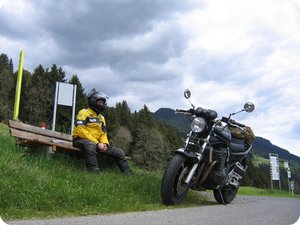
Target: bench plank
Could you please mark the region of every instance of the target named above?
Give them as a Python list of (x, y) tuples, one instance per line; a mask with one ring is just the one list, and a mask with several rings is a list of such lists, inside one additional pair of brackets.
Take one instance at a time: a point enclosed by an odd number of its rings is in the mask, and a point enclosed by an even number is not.
[[(17, 138), (17, 144), (30, 147), (37, 146), (47, 146), (52, 147), (52, 152), (54, 152), (58, 149), (73, 152), (81, 152), (80, 148), (73, 147), (72, 140), (72, 136), (68, 134), (63, 133), (44, 129), (27, 124), (17, 121), (9, 120), (10, 133), (13, 137)], [(126, 156), (126, 159), (131, 159), (131, 158)]]
[(68, 134), (59, 132), (53, 131), (46, 129), (44, 129), (27, 124), (17, 121), (9, 120), (9, 127), (14, 128), (20, 130), (27, 131), (31, 133), (40, 134), (44, 136), (51, 137), (68, 141), (72, 141), (72, 136)]
[(44, 129), (30, 125), (21, 122), (10, 120), (9, 122), (11, 136), (12, 136), (18, 139), (17, 143), (20, 145), (28, 146), (29, 147), (31, 146), (44, 145), (52, 147), (52, 151), (56, 152), (56, 149), (62, 149), (64, 150), (80, 152), (81, 150), (72, 146), (72, 136), (67, 134), (58, 132), (54, 132), (50, 130)]

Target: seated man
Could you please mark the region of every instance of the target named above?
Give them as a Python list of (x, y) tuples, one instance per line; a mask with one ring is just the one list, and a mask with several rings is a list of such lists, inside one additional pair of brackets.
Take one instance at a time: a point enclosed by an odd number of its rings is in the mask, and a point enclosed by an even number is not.
[(97, 160), (97, 153), (99, 153), (110, 157), (114, 159), (118, 166), (121, 171), (128, 175), (132, 174), (132, 172), (125, 157), (124, 151), (121, 149), (109, 146), (106, 128), (106, 123), (105, 119), (100, 113), (104, 111), (106, 106), (106, 96), (100, 93), (96, 92), (88, 96), (88, 108), (80, 110), (77, 116), (76, 121), (76, 125), (73, 132), (73, 146), (80, 148), (83, 152), (86, 164), (88, 171), (92, 172), (96, 172), (100, 171)]

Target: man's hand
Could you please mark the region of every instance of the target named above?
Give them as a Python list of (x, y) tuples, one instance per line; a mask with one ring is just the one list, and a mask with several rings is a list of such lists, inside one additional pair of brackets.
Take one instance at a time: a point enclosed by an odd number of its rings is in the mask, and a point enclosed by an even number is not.
[(105, 152), (107, 149), (107, 144), (102, 143), (98, 143), (97, 145), (99, 150), (102, 152)]

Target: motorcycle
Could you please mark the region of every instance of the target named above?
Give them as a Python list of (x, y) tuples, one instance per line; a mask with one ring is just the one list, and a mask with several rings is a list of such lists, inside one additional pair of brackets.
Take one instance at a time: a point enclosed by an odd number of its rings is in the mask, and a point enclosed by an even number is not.
[(161, 185), (161, 196), (164, 204), (167, 205), (179, 204), (187, 194), (190, 189), (198, 191), (213, 190), (213, 194), (216, 201), (220, 204), (227, 204), (232, 202), (236, 196), (243, 176), (247, 169), (247, 157), (251, 150), (253, 141), (255, 137), (251, 128), (230, 118), (236, 114), (244, 111), (249, 113), (253, 111), (255, 107), (253, 103), (249, 102), (245, 103), (243, 109), (234, 113), (230, 113), (228, 117), (223, 117), (217, 120), (217, 112), (209, 109), (204, 109), (200, 107), (196, 108), (190, 101), (191, 93), (187, 88), (184, 93), (184, 97), (189, 101), (192, 107), (188, 110), (176, 109), (176, 113), (183, 113), (190, 116), (190, 128), (184, 146), (176, 150), (164, 173)]

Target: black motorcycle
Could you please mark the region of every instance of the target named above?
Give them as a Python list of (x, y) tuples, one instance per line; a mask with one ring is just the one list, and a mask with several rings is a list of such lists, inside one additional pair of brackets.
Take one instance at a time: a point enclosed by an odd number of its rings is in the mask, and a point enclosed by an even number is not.
[(243, 111), (252, 112), (255, 107), (253, 103), (249, 102), (245, 103), (244, 108), (238, 112), (232, 113), (227, 117), (223, 117), (217, 120), (217, 114), (214, 110), (204, 109), (200, 107), (195, 108), (190, 101), (191, 92), (187, 89), (184, 93), (185, 98), (189, 100), (192, 108), (188, 110), (176, 110), (177, 113), (184, 113), (189, 115), (191, 119), (190, 126), (190, 131), (187, 136), (184, 146), (176, 150), (174, 156), (166, 168), (161, 185), (161, 196), (164, 204), (169, 205), (180, 203), (187, 194), (190, 189), (199, 191), (212, 190), (216, 201), (221, 204), (227, 204), (233, 201), (238, 191), (242, 177), (247, 168), (247, 155), (251, 152), (252, 142), (255, 137), (250, 127), (241, 124), (234, 121), (231, 116)]

